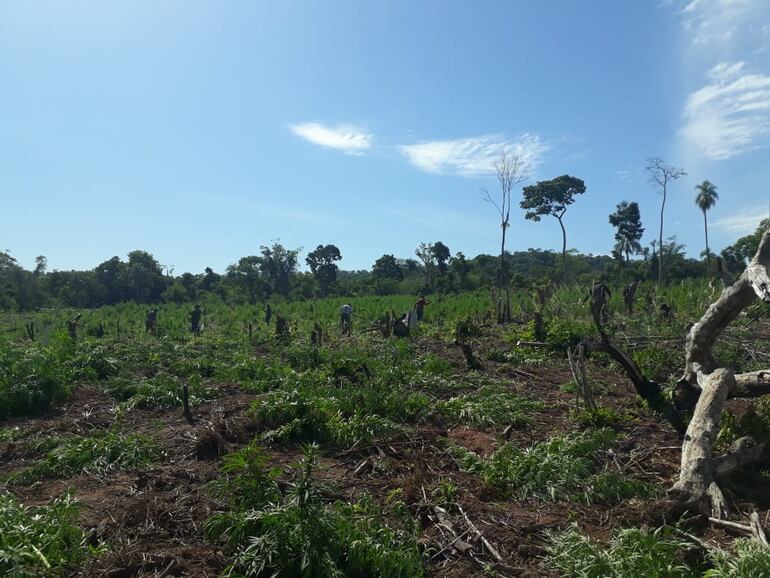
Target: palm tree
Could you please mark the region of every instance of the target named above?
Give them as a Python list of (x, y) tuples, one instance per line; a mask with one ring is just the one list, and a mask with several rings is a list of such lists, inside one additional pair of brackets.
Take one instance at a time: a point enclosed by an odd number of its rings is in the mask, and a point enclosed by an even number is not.
[(704, 225), (706, 246), (707, 264), (707, 275), (710, 270), (710, 253), (708, 239), (707, 211), (712, 208), (719, 197), (717, 191), (717, 187), (706, 179), (703, 182), (695, 187), (698, 192), (695, 202), (699, 209), (702, 210), (704, 217)]

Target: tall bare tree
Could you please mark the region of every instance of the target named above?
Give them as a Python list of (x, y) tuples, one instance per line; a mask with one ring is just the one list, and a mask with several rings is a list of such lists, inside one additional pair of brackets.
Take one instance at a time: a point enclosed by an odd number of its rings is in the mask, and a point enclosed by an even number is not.
[(495, 172), (499, 187), (499, 202), (491, 195), (486, 187), (482, 187), (481, 192), (482, 199), (494, 206), (497, 210), (501, 219), (500, 223), (502, 235), (501, 242), (500, 265), (498, 276), (498, 282), (501, 288), (506, 281), (504, 256), (505, 250), (506, 232), (510, 225), (509, 223), (512, 189), (527, 178), (525, 162), (517, 155), (503, 150), (497, 160), (491, 162)]
[(663, 279), (663, 237), (664, 211), (667, 198), (667, 192), (669, 184), (687, 174), (683, 169), (674, 167), (667, 164), (661, 157), (653, 157), (649, 159), (646, 167), (649, 177), (649, 182), (659, 188), (662, 196), (662, 201), (660, 214), (659, 245), (660, 249), (658, 257), (658, 284), (661, 284)]

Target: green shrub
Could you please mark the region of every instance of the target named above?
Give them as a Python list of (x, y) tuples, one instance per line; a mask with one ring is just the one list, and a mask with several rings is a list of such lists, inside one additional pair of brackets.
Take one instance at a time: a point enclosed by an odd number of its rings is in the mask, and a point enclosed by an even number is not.
[(638, 366), (642, 374), (649, 379), (663, 383), (667, 382), (673, 373), (677, 371), (682, 365), (683, 359), (681, 350), (676, 347), (666, 347), (658, 345), (652, 345), (637, 348), (632, 351), (632, 357)]
[(579, 426), (583, 428), (598, 428), (611, 427), (620, 424), (629, 422), (633, 417), (626, 412), (620, 412), (608, 407), (599, 406), (593, 409), (585, 408), (578, 410), (571, 410), (569, 416)]
[(574, 394), (578, 392), (578, 387), (575, 381), (572, 380), (559, 386), (560, 391), (565, 393)]
[(36, 463), (11, 475), (9, 481), (16, 483), (28, 483), (47, 478), (64, 478), (82, 473), (93, 474), (103, 474), (109, 471), (122, 469), (137, 468), (147, 465), (151, 459), (160, 453), (156, 445), (144, 436), (136, 434), (123, 435), (112, 431), (108, 431), (90, 436), (77, 436), (62, 439)]
[(204, 530), (209, 538), (223, 541), (232, 552), (240, 544), (245, 543), (250, 535), (258, 533), (258, 527), (249, 516), (242, 515), (243, 512), (261, 509), (269, 504), (280, 501), (281, 495), (277, 482), (278, 470), (267, 469), (268, 457), (256, 442), (252, 441), (249, 445), (235, 452), (229, 453), (223, 457), (220, 477), (210, 483), (208, 489), (211, 495), (224, 503), (227, 509), (214, 515), (206, 521)]
[(434, 409), (435, 414), (451, 422), (480, 426), (508, 425), (521, 426), (532, 422), (530, 414), (535, 409), (542, 408), (542, 403), (525, 399), (503, 388), (492, 386), (484, 386), (472, 393), (455, 397), (448, 400), (440, 400), (436, 402)]
[[(408, 434), (409, 429), (402, 424), (413, 423), (428, 415), (430, 404), (426, 395), (397, 386), (388, 385), (391, 375), (373, 374), (369, 383), (357, 384), (348, 379), (335, 383), (335, 378), (323, 370), (295, 374), (278, 389), (268, 392), (256, 400), (252, 407), (258, 425), (264, 430), (263, 439), (269, 441), (294, 441), (328, 443), (343, 446)], [(358, 375), (357, 364), (343, 361), (337, 367)]]
[(770, 442), (770, 395), (759, 397), (742, 416), (738, 417), (728, 410), (724, 412), (720, 421), (720, 429), (718, 433), (716, 442), (717, 448), (722, 449), (728, 447), (730, 443), (741, 437), (750, 436), (759, 441)]
[[(226, 574), (248, 577), (273, 576), (353, 577), (362, 576), (397, 578), (424, 575), (416, 537), (416, 526), (403, 502), (392, 502), (385, 510), (367, 496), (352, 505), (341, 502), (325, 503), (322, 492), (312, 475), (316, 460), (316, 448), (308, 447), (298, 469), (298, 480), (285, 495), (258, 505), (250, 498), (242, 503), (235, 499), (227, 516), (220, 515), (207, 525), (209, 536), (224, 536), (228, 550), (234, 554)], [(266, 472), (257, 473), (264, 479)], [(393, 524), (386, 523), (387, 519), (394, 520)]]
[(573, 347), (589, 336), (593, 334), (594, 330), (591, 325), (571, 319), (563, 317), (556, 317), (549, 320), (546, 324), (546, 342), (551, 350), (563, 352), (569, 347)]
[(291, 378), (294, 371), (289, 367), (275, 360), (248, 358), (220, 369), (216, 376), (220, 379), (235, 381), (248, 391), (258, 393), (270, 391), (279, 387), (287, 380)]
[(284, 359), (292, 369), (299, 371), (304, 371), (316, 368), (324, 364), (328, 358), (328, 353), (325, 349), (309, 345), (292, 345), (284, 348), (282, 354)]
[(65, 400), (69, 397), (76, 372), (67, 362), (71, 354), (71, 343), (65, 338), (56, 337), (47, 345), (38, 344), (30, 346), (7, 343), (0, 343), (0, 419), (11, 416), (32, 415), (39, 414), (47, 410), (54, 404)]
[(646, 485), (630, 483), (624, 485), (602, 473), (597, 474), (595, 463), (600, 451), (608, 449), (616, 438), (612, 430), (602, 429), (587, 431), (569, 436), (556, 436), (525, 449), (521, 449), (510, 443), (503, 446), (486, 459), (462, 447), (454, 447), (455, 456), (464, 470), (480, 475), (486, 483), (507, 495), (519, 499), (535, 498), (550, 500), (576, 500), (588, 503), (596, 501), (610, 502), (622, 498), (629, 497), (629, 493), (644, 488), (647, 493)]
[(626, 578), (632, 576), (642, 577), (693, 578), (701, 574), (684, 562), (684, 554), (690, 545), (675, 537), (669, 528), (663, 528), (651, 532), (637, 529), (625, 529), (617, 531), (607, 547), (584, 535), (574, 523), (564, 532), (547, 532), (546, 564), (549, 568), (563, 576), (579, 578)]
[(714, 567), (705, 573), (704, 578), (750, 578), (770, 576), (770, 549), (754, 540), (746, 539), (737, 539), (734, 544), (734, 554), (717, 550), (711, 551), (711, 560)]
[[(182, 407), (183, 382), (175, 376), (165, 373), (160, 373), (152, 377), (137, 382), (133, 394), (126, 402), (127, 408), (151, 408)], [(187, 380), (189, 396), (189, 402), (191, 406), (197, 405), (203, 401), (214, 397), (214, 390), (203, 386), (200, 376), (195, 375)]]
[(78, 377), (85, 380), (103, 380), (110, 376), (118, 375), (120, 368), (119, 360), (112, 353), (109, 347), (101, 344), (96, 345), (88, 341), (77, 343), (77, 349), (69, 363), (76, 372)]
[(455, 373), (455, 370), (451, 363), (445, 359), (429, 353), (420, 360), (420, 368), (422, 371), (437, 375), (448, 377)]
[(100, 550), (89, 545), (86, 534), (76, 525), (77, 515), (77, 504), (71, 496), (65, 495), (44, 506), (29, 508), (19, 504), (10, 494), (0, 493), (0, 574), (10, 577), (27, 578), (49, 576), (59, 576), (67, 574), (66, 569), (81, 563), (86, 556), (96, 553)]

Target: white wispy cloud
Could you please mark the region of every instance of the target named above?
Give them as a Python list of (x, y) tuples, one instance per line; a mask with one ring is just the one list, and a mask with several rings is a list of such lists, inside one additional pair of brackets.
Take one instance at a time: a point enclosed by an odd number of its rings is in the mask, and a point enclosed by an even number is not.
[(518, 156), (528, 171), (534, 170), (549, 147), (535, 134), (525, 133), (514, 139), (508, 139), (500, 135), (487, 135), (458, 139), (425, 141), (414, 144), (398, 146), (400, 152), (415, 166), (427, 172), (438, 174), (456, 174), (464, 176), (474, 176), (494, 173), (493, 162), (505, 151)]
[(371, 149), (373, 136), (360, 128), (350, 125), (342, 125), (331, 127), (315, 122), (302, 123), (289, 125), (290, 130), (302, 138), (312, 143), (322, 146), (342, 151), (347, 154), (360, 155)]
[(736, 42), (745, 30), (747, 25), (752, 22), (752, 18), (765, 0), (693, 0), (686, 3), (680, 12), (684, 28), (689, 34), (690, 39), (693, 44), (702, 48), (712, 48)]
[(707, 84), (689, 95), (685, 104), (683, 136), (710, 159), (726, 159), (765, 145), (770, 131), (770, 75), (747, 72), (745, 62), (720, 62), (709, 71)]
[(750, 234), (754, 232), (762, 219), (767, 217), (767, 207), (756, 207), (741, 209), (731, 215), (715, 220), (713, 226), (717, 229), (729, 234), (740, 235)]

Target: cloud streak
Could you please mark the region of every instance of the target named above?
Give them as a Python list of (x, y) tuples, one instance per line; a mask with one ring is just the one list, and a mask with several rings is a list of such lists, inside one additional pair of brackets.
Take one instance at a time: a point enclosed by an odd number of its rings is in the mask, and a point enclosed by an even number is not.
[(717, 160), (727, 159), (766, 145), (766, 138), (770, 133), (770, 75), (747, 73), (744, 61), (719, 63), (709, 71), (707, 84), (689, 95), (684, 108), (684, 124), (682, 135), (708, 157)]
[(758, 206), (751, 208), (744, 208), (729, 216), (718, 219), (714, 221), (713, 226), (717, 229), (726, 233), (745, 235), (753, 233), (756, 229), (763, 218), (767, 217), (767, 207)]
[(534, 170), (549, 147), (543, 143), (539, 136), (531, 133), (525, 133), (514, 139), (507, 139), (500, 135), (485, 135), (460, 139), (424, 141), (415, 144), (401, 145), (398, 148), (402, 155), (414, 166), (426, 172), (434, 174), (454, 174), (464, 176), (476, 176), (494, 173), (492, 164), (503, 151), (519, 156), (528, 171)]
[(363, 155), (371, 149), (373, 136), (359, 128), (351, 125), (341, 125), (333, 127), (314, 122), (301, 123), (289, 125), (290, 130), (298, 136), (314, 144), (321, 146), (338, 150), (351, 155)]

